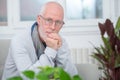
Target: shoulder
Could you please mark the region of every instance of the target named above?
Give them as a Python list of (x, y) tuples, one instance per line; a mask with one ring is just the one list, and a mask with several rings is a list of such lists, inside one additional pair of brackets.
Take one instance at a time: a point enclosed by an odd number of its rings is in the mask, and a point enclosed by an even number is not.
[(25, 28), (25, 30), (15, 33), (15, 35), (13, 37), (11, 42), (15, 43), (19, 43), (29, 41), (31, 39), (31, 35), (30, 30), (29, 28)]
[(30, 31), (31, 33), (30, 29), (32, 28), (29, 27), (27, 28), (25, 28), (25, 29), (15, 33), (14, 38), (13, 36), (13, 40), (15, 38), (24, 38), (32, 35), (31, 34)]

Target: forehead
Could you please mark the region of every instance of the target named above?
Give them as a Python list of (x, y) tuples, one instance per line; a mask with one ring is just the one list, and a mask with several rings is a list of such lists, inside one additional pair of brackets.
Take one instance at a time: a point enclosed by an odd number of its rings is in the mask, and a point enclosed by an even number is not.
[(47, 4), (45, 7), (44, 14), (42, 14), (46, 17), (55, 18), (61, 19), (62, 21), (64, 14), (63, 9), (60, 5), (56, 4)]

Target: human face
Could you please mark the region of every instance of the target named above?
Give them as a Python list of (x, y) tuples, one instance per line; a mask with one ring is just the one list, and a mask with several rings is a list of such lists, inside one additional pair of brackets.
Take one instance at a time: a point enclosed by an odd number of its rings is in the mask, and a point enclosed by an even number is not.
[(39, 27), (38, 28), (40, 35), (40, 37), (44, 36), (44, 37), (48, 35), (46, 34), (54, 33), (58, 33), (62, 27), (63, 23), (64, 25), (63, 18), (63, 14), (64, 16), (63, 11), (63, 9), (59, 6), (54, 4), (50, 4), (46, 6), (45, 9), (44, 13), (42, 15), (38, 15), (38, 19), (37, 20)]

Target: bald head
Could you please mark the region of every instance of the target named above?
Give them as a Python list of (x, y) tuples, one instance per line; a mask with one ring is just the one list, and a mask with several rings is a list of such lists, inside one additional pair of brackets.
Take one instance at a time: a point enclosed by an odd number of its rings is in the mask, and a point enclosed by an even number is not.
[(45, 15), (49, 13), (53, 13), (53, 14), (62, 16), (63, 19), (64, 15), (64, 11), (63, 8), (59, 3), (55, 2), (49, 2), (45, 4), (44, 3), (44, 7), (43, 5), (40, 12), (40, 15)]

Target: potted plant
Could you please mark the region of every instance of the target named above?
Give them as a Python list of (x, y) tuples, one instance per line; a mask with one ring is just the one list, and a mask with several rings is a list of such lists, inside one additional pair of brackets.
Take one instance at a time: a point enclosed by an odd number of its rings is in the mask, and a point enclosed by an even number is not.
[(114, 28), (112, 21), (111, 23), (110, 19), (106, 19), (105, 23), (102, 24), (102, 23), (97, 24), (99, 25), (100, 33), (101, 31), (101, 36), (103, 43), (104, 44), (99, 46), (101, 47), (95, 47), (95, 52), (92, 52), (95, 54), (91, 55), (102, 65), (99, 69), (102, 69), (104, 75), (101, 76), (100, 80), (120, 80), (120, 18), (119, 16), (117, 23), (115, 27)]
[[(26, 79), (27, 77), (27, 80), (83, 80), (77, 75), (76, 75), (72, 77), (70, 77), (70, 75), (61, 68), (59, 67), (51, 67), (48, 66), (44, 67), (38, 67), (40, 68), (37, 68), (41, 70), (37, 73), (33, 72), (35, 71), (29, 70), (23, 71), (23, 75), (25, 78)], [(23, 78), (19, 76), (14, 76), (16, 77), (12, 77), (7, 80), (23, 80)]]

